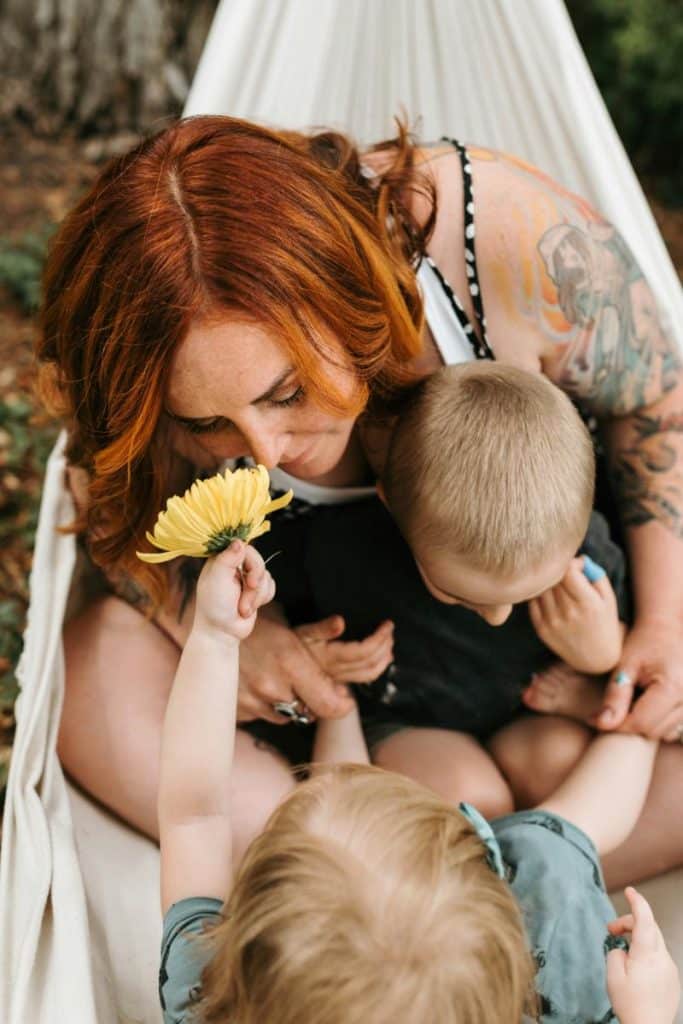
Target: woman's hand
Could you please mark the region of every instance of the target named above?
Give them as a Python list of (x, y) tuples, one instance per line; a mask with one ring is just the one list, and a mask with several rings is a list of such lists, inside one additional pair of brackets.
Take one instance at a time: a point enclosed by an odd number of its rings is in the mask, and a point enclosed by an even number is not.
[[(683, 741), (683, 627), (677, 621), (655, 620), (641, 620), (627, 634), (619, 664), (612, 674), (605, 692), (604, 705), (593, 723), (600, 729), (609, 730), (619, 729), (666, 741)], [(644, 693), (632, 704), (635, 685), (644, 689)]]
[(319, 665), (311, 653), (311, 645), (334, 639), (338, 634), (338, 615), (309, 625), (305, 629), (311, 643), (304, 643), (285, 621), (277, 606), (271, 604), (258, 618), (251, 636), (241, 644), (240, 659), (240, 684), (237, 713), (238, 721), (262, 719), (281, 725), (287, 724), (289, 720), (273, 710), (273, 704), (278, 701), (289, 702), (297, 699), (317, 717), (326, 718), (342, 717), (350, 712), (354, 704), (346, 686), (337, 683)]
[(345, 622), (342, 616), (338, 615), (325, 620), (329, 625), (329, 635), (325, 638), (318, 636), (316, 632), (316, 624), (303, 625), (295, 628), (294, 632), (308, 647), (310, 653), (322, 670), (338, 683), (372, 683), (383, 673), (393, 660), (393, 622), (386, 620), (371, 634), (362, 641), (342, 641), (338, 639), (345, 631)]

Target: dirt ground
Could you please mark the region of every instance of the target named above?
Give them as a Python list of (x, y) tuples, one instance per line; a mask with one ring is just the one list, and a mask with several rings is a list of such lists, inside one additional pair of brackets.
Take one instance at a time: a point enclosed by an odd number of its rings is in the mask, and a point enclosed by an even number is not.
[[(35, 376), (31, 352), (37, 329), (36, 317), (17, 296), (16, 286), (4, 288), (0, 282), (0, 541), (2, 548), (0, 563), (0, 792), (2, 788), (10, 753), (13, 721), (12, 707), (16, 691), (12, 670), (18, 654), (28, 596), (27, 584), (44, 460), (56, 435), (56, 425), (35, 417), (37, 407), (33, 389)], [(0, 133), (0, 197), (4, 216), (0, 244), (0, 281), (3, 254), (34, 236), (39, 246), (43, 237), (61, 218), (93, 179), (103, 158), (131, 146), (134, 136), (87, 143), (67, 137), (57, 141), (35, 138), (19, 127)], [(683, 271), (683, 210), (669, 210), (653, 200), (653, 211), (680, 275)], [(31, 276), (30, 266), (23, 276)]]

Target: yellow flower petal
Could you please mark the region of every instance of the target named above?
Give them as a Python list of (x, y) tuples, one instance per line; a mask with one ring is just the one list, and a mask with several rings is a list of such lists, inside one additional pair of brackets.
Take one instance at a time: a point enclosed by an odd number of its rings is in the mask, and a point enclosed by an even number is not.
[(216, 553), (226, 547), (234, 537), (249, 541), (267, 532), (271, 527), (266, 517), (289, 503), (293, 496), (291, 491), (273, 500), (269, 499), (269, 473), (263, 465), (248, 469), (228, 470), (209, 479), (195, 481), (183, 496), (173, 496), (168, 501), (165, 510), (160, 512), (152, 533), (146, 533), (147, 540), (161, 551), (155, 552), (136, 552), (139, 559), (151, 563), (161, 563), (183, 555), (205, 557)]

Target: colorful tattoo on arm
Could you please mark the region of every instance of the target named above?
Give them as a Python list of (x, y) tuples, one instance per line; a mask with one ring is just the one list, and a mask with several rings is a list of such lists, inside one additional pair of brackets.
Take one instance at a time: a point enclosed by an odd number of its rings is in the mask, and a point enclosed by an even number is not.
[(566, 349), (556, 382), (597, 416), (623, 415), (648, 405), (675, 387), (679, 379), (681, 360), (674, 342), (668, 337), (659, 320), (654, 296), (630, 250), (615, 228), (604, 222), (586, 222), (584, 227), (566, 223), (556, 225), (545, 232), (537, 245), (546, 270), (556, 287), (558, 303), (566, 320), (577, 329)]
[(656, 519), (683, 540), (683, 479), (678, 461), (683, 453), (683, 413), (671, 413), (667, 415), (655, 415), (639, 412), (629, 419), (635, 434), (629, 447), (617, 448), (613, 454), (611, 476), (624, 524), (628, 526), (638, 526)]

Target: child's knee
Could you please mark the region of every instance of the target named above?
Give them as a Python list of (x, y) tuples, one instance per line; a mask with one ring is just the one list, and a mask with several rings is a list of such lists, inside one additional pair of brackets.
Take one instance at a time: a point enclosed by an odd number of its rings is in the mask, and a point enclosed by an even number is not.
[(517, 807), (530, 807), (542, 801), (560, 785), (583, 754), (592, 737), (592, 731), (581, 723), (562, 717), (547, 716), (528, 720), (528, 726), (511, 743), (511, 737), (504, 733), (492, 739), (489, 746), (492, 755), (509, 783)]
[(459, 788), (461, 792), (458, 802), (462, 801), (472, 804), (485, 818), (490, 819), (503, 816), (514, 811), (514, 798), (510, 786), (498, 771), (483, 774), (463, 781)]

